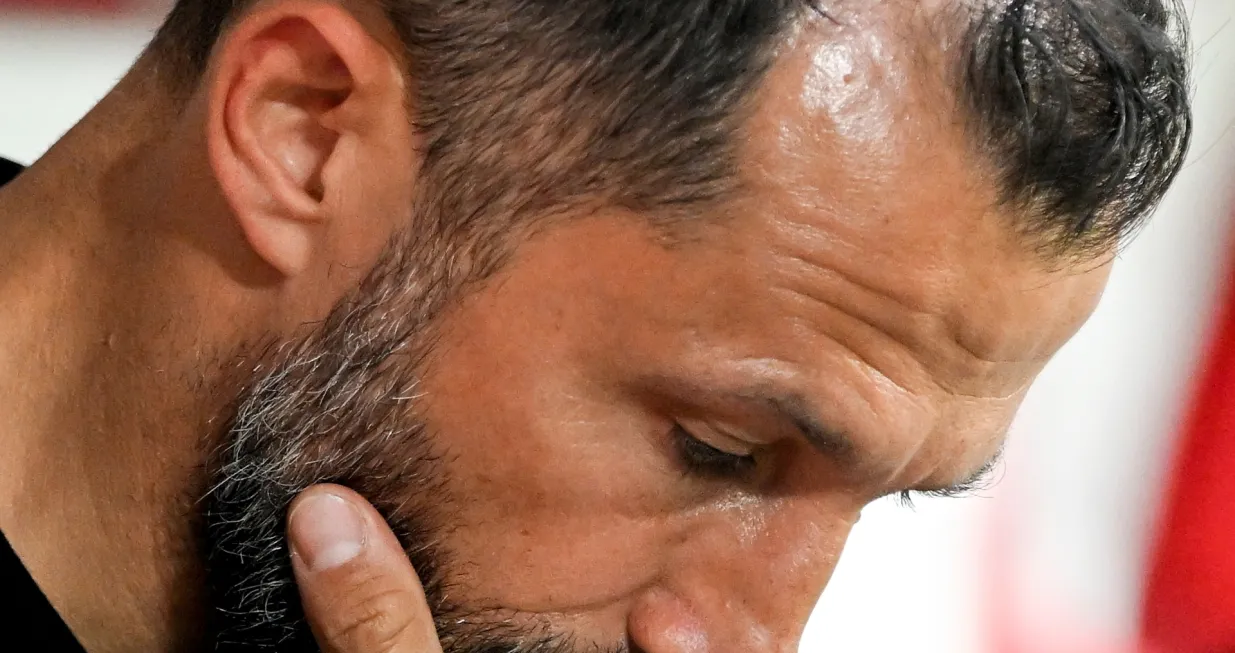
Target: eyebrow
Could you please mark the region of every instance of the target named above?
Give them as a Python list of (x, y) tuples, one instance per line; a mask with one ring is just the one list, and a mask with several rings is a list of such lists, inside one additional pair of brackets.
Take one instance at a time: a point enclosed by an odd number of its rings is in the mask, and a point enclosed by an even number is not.
[(813, 447), (820, 452), (845, 464), (856, 465), (860, 456), (859, 451), (850, 438), (835, 430), (828, 428), (800, 395), (772, 395), (757, 393), (754, 398), (768, 405), (784, 419), (793, 425)]
[[(756, 392), (745, 395), (769, 406), (782, 418), (799, 430), (806, 441), (819, 452), (832, 458), (842, 465), (856, 467), (861, 461), (860, 451), (851, 439), (842, 433), (827, 427), (803, 397), (795, 394), (773, 395), (762, 392)], [(963, 497), (978, 489), (984, 487), (1002, 459), (1006, 447), (1001, 447), (980, 467), (963, 480), (947, 486), (918, 489), (912, 488), (901, 492), (923, 494), (934, 497)]]

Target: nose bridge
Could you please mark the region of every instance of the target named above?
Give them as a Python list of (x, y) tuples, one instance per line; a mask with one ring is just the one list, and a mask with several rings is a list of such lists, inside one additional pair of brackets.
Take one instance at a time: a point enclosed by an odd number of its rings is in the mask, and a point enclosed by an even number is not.
[(817, 502), (794, 498), (734, 511), (724, 511), (701, 521), (683, 544), (683, 562), (677, 582), (709, 635), (709, 653), (795, 653), (803, 627), (834, 568), (853, 520), (841, 511), (822, 509)]

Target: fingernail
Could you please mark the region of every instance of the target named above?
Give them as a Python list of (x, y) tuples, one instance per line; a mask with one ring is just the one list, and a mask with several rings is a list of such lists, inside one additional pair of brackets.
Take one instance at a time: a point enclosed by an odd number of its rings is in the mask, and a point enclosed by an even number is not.
[(355, 558), (363, 548), (365, 541), (365, 522), (359, 511), (339, 496), (325, 492), (307, 496), (296, 505), (289, 519), (289, 526), (292, 549), (303, 561), (310, 571), (322, 571), (337, 567)]

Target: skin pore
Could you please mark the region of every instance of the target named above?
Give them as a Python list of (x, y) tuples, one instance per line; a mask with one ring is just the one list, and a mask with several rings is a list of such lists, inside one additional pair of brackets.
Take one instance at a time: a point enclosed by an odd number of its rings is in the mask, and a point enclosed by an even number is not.
[[(945, 488), (965, 481), (997, 454), (1010, 418), (1036, 373), (1091, 313), (1107, 277), (1102, 263), (1050, 269), (1018, 242), (949, 96), (942, 54), (901, 3), (880, 3), (839, 26), (817, 17), (803, 24), (782, 51), (754, 103), (742, 157), (743, 192), (670, 240), (646, 218), (604, 208), (547, 224), (513, 249), (505, 266), (466, 293), (437, 298), (424, 360), (388, 359), (415, 380), (415, 411), (440, 458), (445, 501), (431, 526), (448, 562), (449, 599), (483, 617), (574, 634), (580, 643), (625, 644), (650, 653), (791, 651), (863, 505), (891, 492)], [(415, 229), (416, 139), (406, 118), (406, 84), (386, 30), (367, 4), (268, 1), (247, 12), (221, 44), (202, 87), (178, 113), (162, 95), (147, 62), (25, 176), (1, 191), (0, 392), (10, 407), (0, 419), (0, 527), (88, 651), (189, 650), (207, 638), (197, 498), (210, 486), (206, 460), (243, 386), (270, 368), (260, 343), (298, 341), (356, 289), (398, 234)], [(465, 278), (472, 258), (423, 260), (419, 280)], [(427, 281), (380, 304), (390, 310), (435, 297)], [(381, 464), (398, 467), (397, 439)]]

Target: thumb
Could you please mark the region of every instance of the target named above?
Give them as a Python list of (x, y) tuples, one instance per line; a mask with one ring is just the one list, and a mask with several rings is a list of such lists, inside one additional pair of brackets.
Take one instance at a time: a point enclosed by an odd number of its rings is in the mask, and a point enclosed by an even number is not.
[(325, 653), (441, 653), (441, 649), (420, 581), (393, 533), (374, 509), (356, 493), (340, 486), (320, 485), (307, 489), (294, 501), (289, 511), (288, 530), (293, 566), (306, 615), (318, 643)]

